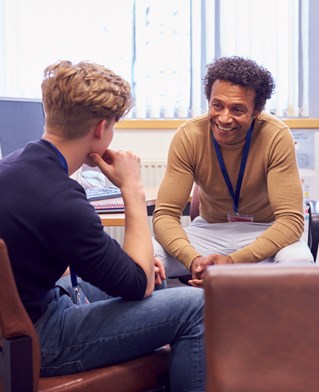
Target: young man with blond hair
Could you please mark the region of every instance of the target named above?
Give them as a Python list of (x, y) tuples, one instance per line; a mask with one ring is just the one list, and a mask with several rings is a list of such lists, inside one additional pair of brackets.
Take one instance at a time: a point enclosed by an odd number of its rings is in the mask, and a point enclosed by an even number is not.
[[(42, 84), (45, 125), (42, 138), (7, 156), (0, 163), (1, 202), (0, 207), (0, 235), (7, 244), (18, 289), (25, 307), (36, 327), (41, 345), (41, 376), (60, 375), (106, 366), (141, 356), (169, 343), (172, 348), (170, 378), (172, 391), (204, 391), (205, 368), (203, 339), (203, 292), (189, 287), (154, 291), (154, 283), (161, 283), (165, 276), (162, 266), (154, 254), (146, 211), (145, 196), (140, 174), (140, 159), (131, 152), (117, 151), (108, 148), (113, 136), (113, 127), (131, 108), (132, 101), (130, 85), (118, 75), (101, 65), (85, 62), (73, 64), (67, 60), (46, 67)], [(99, 217), (87, 199), (83, 187), (69, 177), (84, 164), (98, 166), (104, 175), (121, 190), (125, 206), (125, 230), (123, 248), (104, 231)], [(69, 283), (69, 277), (59, 280), (68, 266), (76, 274), (86, 298), (86, 304), (79, 304)]]

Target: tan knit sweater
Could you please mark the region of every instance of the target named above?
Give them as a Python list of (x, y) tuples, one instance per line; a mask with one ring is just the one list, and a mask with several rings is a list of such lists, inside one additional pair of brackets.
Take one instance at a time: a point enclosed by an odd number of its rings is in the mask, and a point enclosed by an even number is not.
[[(254, 216), (254, 222), (274, 222), (255, 242), (229, 255), (235, 263), (258, 262), (273, 255), (282, 248), (300, 239), (304, 228), (302, 189), (296, 160), (295, 147), (290, 129), (280, 119), (263, 112), (255, 122), (248, 158), (239, 200), (239, 213)], [(188, 200), (194, 180), (201, 187), (200, 200), (200, 215), (210, 223), (227, 222), (227, 213), (233, 210), (233, 203), (220, 169), (212, 142), (207, 113), (185, 122), (177, 130), (173, 138), (169, 149), (167, 169), (159, 190), (153, 220), (155, 237), (168, 252), (189, 268), (192, 261), (199, 254), (190, 243), (180, 223), (180, 216)], [(220, 146), (225, 164), (234, 189), (236, 188), (238, 173), (242, 156), (243, 143), (236, 145)]]

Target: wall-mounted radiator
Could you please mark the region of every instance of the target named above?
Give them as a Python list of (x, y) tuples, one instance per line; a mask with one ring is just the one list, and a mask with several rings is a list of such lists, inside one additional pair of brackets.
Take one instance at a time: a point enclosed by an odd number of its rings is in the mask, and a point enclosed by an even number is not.
[(145, 187), (158, 187), (160, 184), (164, 175), (166, 168), (166, 161), (156, 160), (150, 160), (146, 161), (142, 161), (141, 164), (141, 174), (143, 183)]

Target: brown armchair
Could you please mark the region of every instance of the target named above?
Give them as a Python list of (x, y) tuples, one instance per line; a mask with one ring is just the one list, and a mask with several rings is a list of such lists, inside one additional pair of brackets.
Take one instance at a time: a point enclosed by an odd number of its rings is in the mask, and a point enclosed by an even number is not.
[(168, 391), (168, 375), (170, 351), (169, 345), (164, 347), (155, 352), (137, 359), (111, 366), (70, 375), (44, 378), (39, 378), (40, 358), (40, 351), (38, 338), (33, 325), (22, 303), (18, 293), (12, 271), (6, 246), (4, 241), (0, 239), (0, 392), (33, 392), (40, 391), (51, 392), (55, 391), (68, 392), (103, 392), (107, 391), (118, 392), (147, 391)]
[(318, 335), (319, 315), (319, 269), (317, 265), (301, 266), (283, 266), (267, 264), (230, 265), (209, 267), (204, 276), (205, 308), (205, 344), (207, 363), (207, 392), (319, 392), (319, 339)]

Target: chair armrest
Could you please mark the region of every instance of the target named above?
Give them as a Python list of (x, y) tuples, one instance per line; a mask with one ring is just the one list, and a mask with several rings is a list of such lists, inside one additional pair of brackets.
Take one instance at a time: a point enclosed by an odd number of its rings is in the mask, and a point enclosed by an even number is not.
[(33, 366), (32, 343), (32, 338), (29, 336), (24, 336), (22, 335), (2, 340), (2, 349), (0, 352), (1, 367), (3, 370), (3, 391), (33, 391)]
[(319, 201), (317, 200), (313, 200), (309, 199), (311, 200), (306, 200), (306, 205), (309, 206), (309, 213), (314, 214), (319, 214)]

